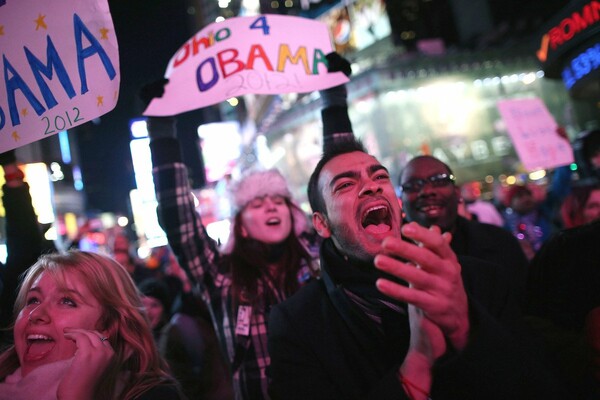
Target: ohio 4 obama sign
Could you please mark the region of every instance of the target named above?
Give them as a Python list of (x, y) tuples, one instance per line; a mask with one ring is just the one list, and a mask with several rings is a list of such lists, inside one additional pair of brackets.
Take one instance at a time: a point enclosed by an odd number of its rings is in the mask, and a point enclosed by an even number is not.
[(327, 73), (326, 54), (333, 52), (329, 30), (323, 22), (299, 17), (275, 15), (260, 15), (232, 18), (206, 26), (186, 42), (169, 61), (165, 76), (168, 80), (163, 97), (154, 99), (143, 114), (151, 116), (168, 116), (215, 104), (237, 96), (250, 93), (261, 94), (302, 93), (331, 87), (347, 82), (348, 78), (341, 72)]
[(0, 45), (2, 73), (0, 80), (0, 152), (19, 147), (87, 122), (112, 110), (117, 103), (120, 77), (117, 41), (107, 0), (79, 0), (75, 1), (45, 0), (0, 0)]

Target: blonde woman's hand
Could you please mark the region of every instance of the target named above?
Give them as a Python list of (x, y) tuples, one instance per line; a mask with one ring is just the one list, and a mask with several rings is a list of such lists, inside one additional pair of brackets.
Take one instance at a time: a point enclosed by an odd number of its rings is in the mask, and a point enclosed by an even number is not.
[(110, 364), (115, 354), (108, 338), (101, 331), (92, 331), (83, 329), (69, 328), (65, 328), (64, 332), (65, 338), (72, 340), (76, 343), (77, 348), (71, 365), (59, 385), (57, 394), (59, 400), (84, 400), (93, 398), (95, 390), (100, 379)]

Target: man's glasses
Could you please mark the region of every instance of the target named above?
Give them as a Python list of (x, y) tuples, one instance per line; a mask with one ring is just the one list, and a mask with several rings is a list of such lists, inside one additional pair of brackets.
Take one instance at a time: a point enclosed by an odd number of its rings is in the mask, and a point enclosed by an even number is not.
[(423, 179), (414, 179), (400, 185), (404, 192), (411, 193), (419, 192), (428, 182), (433, 187), (444, 187), (451, 184), (455, 183), (455, 177), (451, 174), (441, 173), (439, 174), (433, 175)]

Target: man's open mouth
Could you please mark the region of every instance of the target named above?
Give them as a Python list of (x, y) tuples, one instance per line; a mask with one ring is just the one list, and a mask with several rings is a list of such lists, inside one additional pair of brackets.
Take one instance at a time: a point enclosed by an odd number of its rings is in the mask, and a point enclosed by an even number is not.
[(390, 211), (388, 207), (384, 205), (376, 205), (368, 208), (363, 214), (361, 223), (363, 228), (370, 233), (384, 233), (391, 230), (391, 216)]

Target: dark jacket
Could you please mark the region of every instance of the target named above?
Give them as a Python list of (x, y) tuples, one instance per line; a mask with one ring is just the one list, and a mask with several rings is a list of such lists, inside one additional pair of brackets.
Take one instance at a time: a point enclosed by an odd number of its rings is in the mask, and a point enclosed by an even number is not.
[(161, 384), (153, 387), (149, 389), (136, 398), (136, 400), (185, 400), (187, 399), (181, 392), (177, 386), (169, 384)]
[(502, 266), (513, 289), (518, 302), (521, 306), (524, 302), (528, 265), (528, 261), (516, 238), (505, 229), (492, 225), (469, 220), (459, 216), (457, 219), (451, 246), (455, 253), (460, 256), (468, 256), (473, 257)]
[[(390, 358), (390, 349), (385, 344), (385, 328), (372, 320), (347, 296), (345, 277), (332, 278), (331, 270), (357, 270), (337, 254), (330, 242), (326, 239), (321, 250), (322, 279), (312, 283), (284, 302), (274, 307), (271, 313), (269, 329), (269, 349), (271, 357), (270, 376), (270, 393), (274, 399), (408, 399), (397, 377), (398, 368), (404, 357)], [(468, 346), (459, 354), (449, 352), (436, 362), (433, 372), (432, 398), (437, 400), (454, 399), (560, 399), (562, 388), (534, 355), (530, 355), (525, 345), (521, 345), (512, 329), (515, 310), (510, 291), (498, 266), (467, 257), (461, 257), (462, 274), (469, 301), (471, 331)], [(398, 338), (407, 343), (409, 338)]]
[(586, 336), (585, 324), (589, 314), (594, 309), (600, 307), (600, 220), (595, 222), (559, 232), (546, 242), (531, 262), (528, 283), (526, 312), (528, 324), (543, 338), (561, 372), (568, 382), (572, 399), (600, 399), (600, 381), (594, 378), (594, 368), (592, 368), (592, 350)]
[(576, 332), (582, 331), (587, 314), (593, 309), (600, 306), (600, 220), (589, 224), (562, 231), (551, 238), (536, 255), (531, 263), (528, 284), (528, 298), (527, 313), (548, 319), (560, 327)]

